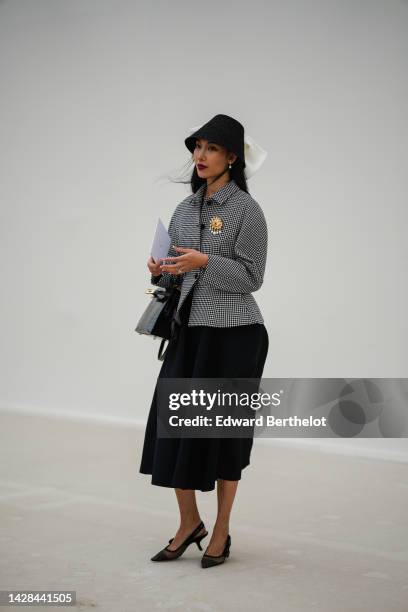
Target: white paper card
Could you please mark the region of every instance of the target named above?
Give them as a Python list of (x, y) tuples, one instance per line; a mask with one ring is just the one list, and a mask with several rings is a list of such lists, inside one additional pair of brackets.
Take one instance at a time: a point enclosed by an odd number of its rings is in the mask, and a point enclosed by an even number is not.
[(151, 249), (151, 256), (157, 264), (159, 259), (167, 257), (170, 247), (171, 243), (171, 239), (168, 233), (166, 228), (159, 217), (157, 224), (152, 246)]

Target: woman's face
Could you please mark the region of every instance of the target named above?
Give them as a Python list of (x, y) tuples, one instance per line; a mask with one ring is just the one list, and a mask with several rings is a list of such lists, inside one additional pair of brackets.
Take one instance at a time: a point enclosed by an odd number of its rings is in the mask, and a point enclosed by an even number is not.
[(219, 145), (203, 139), (197, 139), (195, 148), (193, 152), (193, 156), (194, 162), (197, 168), (198, 177), (209, 179), (218, 175), (225, 170), (229, 163), (233, 163), (237, 156), (232, 153), (228, 155), (226, 148)]

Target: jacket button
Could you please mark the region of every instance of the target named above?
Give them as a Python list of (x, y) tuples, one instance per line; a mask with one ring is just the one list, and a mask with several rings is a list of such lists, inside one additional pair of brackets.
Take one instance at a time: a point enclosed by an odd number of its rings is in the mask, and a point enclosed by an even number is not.
[(195, 278), (198, 278), (199, 274), (197, 273), (195, 273), (194, 277), (195, 275)]

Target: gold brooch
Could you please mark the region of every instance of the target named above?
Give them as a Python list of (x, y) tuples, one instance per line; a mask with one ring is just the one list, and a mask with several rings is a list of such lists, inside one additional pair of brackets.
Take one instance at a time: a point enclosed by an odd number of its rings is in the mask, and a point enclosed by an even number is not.
[(220, 233), (223, 226), (223, 222), (221, 218), (217, 216), (211, 218), (210, 223), (210, 229), (211, 233), (215, 235)]

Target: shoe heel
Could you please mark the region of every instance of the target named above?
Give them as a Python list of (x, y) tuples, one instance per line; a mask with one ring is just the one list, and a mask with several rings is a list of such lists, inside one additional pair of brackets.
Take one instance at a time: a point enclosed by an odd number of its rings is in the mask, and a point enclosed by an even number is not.
[(201, 540), (207, 536), (209, 534), (204, 534), (206, 535), (201, 536), (195, 540), (196, 543), (199, 549), (200, 550), (202, 551), (203, 549), (201, 545)]

